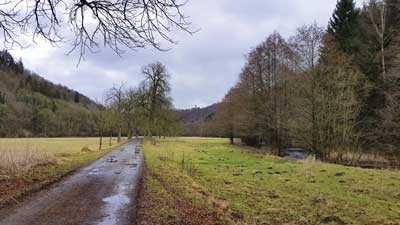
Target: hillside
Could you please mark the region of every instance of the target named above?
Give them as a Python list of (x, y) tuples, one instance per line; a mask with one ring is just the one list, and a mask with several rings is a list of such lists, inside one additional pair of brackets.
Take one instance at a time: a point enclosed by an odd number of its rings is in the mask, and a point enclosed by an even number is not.
[(6, 51), (0, 51), (0, 137), (7, 137), (51, 136), (90, 136), (95, 134), (95, 114), (97, 107), (96, 103), (89, 98), (83, 95), (78, 92), (61, 85), (55, 84), (24, 68), (23, 64), (21, 60), (17, 61)]
[(213, 118), (217, 110), (219, 103), (217, 103), (203, 108), (196, 107), (196, 108), (181, 110), (177, 110), (177, 115), (178, 113), (179, 118), (183, 125), (183, 136), (209, 136), (215, 134), (214, 130), (209, 123)]

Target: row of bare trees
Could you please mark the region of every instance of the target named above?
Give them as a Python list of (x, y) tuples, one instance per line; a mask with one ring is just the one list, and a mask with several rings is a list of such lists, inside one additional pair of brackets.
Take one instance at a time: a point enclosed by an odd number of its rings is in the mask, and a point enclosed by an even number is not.
[(220, 135), (229, 137), (232, 143), (235, 137), (241, 137), (244, 143), (257, 146), (268, 145), (279, 154), (282, 149), (292, 145), (305, 147), (322, 159), (330, 158), (332, 151), (339, 162), (348, 153), (358, 153), (370, 151), (399, 156), (400, 141), (400, 62), (398, 53), (400, 49), (400, 28), (397, 21), (400, 17), (400, 2), (396, 0), (369, 1), (362, 9), (356, 9), (354, 0), (339, 0), (327, 31), (315, 24), (300, 27), (294, 36), (285, 41), (276, 31), (248, 54), (247, 62), (240, 75), (239, 82), (225, 96), (212, 123)]
[(141, 135), (150, 137), (157, 136), (169, 136), (176, 135), (179, 130), (179, 124), (173, 108), (172, 101), (170, 97), (170, 92), (169, 75), (165, 66), (158, 62), (143, 67), (142, 72), (144, 79), (137, 87), (131, 88), (127, 88), (124, 84), (112, 87), (106, 94), (105, 101), (99, 113), (98, 129), (100, 138), (99, 148), (102, 148), (104, 135), (109, 134), (111, 143), (112, 135), (116, 134), (119, 142), (121, 141), (121, 137), (125, 135), (129, 138)]
[(241, 137), (242, 141), (250, 145), (269, 145), (279, 154), (282, 149), (292, 145), (299, 145), (307, 148), (323, 157), (331, 149), (352, 150), (358, 147), (357, 118), (360, 112), (363, 99), (368, 93), (369, 85), (363, 74), (351, 65), (350, 61), (346, 55), (337, 51), (329, 37), (324, 35), (322, 28), (314, 24), (299, 28), (296, 35), (287, 41), (275, 32), (249, 54), (247, 63), (240, 76), (240, 80), (236, 86), (229, 91), (222, 103), (216, 116), (216, 120), (223, 135), (232, 138)]
[[(252, 50), (240, 75), (239, 81), (225, 96), (212, 123), (219, 134), (230, 138), (232, 143), (235, 137), (240, 137), (244, 143), (255, 146), (268, 145), (279, 155), (281, 150), (290, 146), (299, 146), (307, 148), (321, 159), (328, 159), (333, 152), (339, 162), (345, 154), (372, 150), (397, 154), (400, 146), (398, 139), (400, 123), (400, 87), (399, 82), (400, 64), (398, 52), (392, 50), (400, 49), (400, 34), (392, 20), (396, 17), (395, 11), (400, 9), (398, 2), (392, 0), (384, 1), (376, 1), (372, 0), (359, 12), (352, 0), (340, 0), (327, 32), (316, 24), (300, 27), (294, 36), (286, 40), (276, 32), (270, 35), (267, 39)], [(358, 31), (364, 31), (364, 40), (358, 36)], [(371, 145), (371, 139), (376, 140), (375, 144)]]

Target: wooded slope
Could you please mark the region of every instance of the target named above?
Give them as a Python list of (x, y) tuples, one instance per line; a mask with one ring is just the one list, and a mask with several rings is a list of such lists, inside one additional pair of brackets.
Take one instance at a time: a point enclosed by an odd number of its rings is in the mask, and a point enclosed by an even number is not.
[(0, 51), (0, 137), (7, 137), (48, 136), (91, 136), (96, 134), (96, 113), (98, 107), (94, 101), (78, 92), (61, 85), (55, 84), (24, 68), (23, 64), (21, 60), (17, 61), (6, 51)]

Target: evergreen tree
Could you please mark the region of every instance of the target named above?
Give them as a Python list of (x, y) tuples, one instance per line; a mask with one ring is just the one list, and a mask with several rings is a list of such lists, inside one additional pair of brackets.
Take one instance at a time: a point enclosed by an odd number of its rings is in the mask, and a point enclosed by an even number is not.
[(80, 94), (77, 92), (75, 92), (74, 97), (74, 101), (75, 103), (79, 103), (80, 101)]
[(387, 30), (386, 46), (384, 46), (388, 48), (387, 56), (388, 60), (387, 64), (387, 68), (390, 72), (391, 69), (397, 70), (395, 67), (398, 67), (398, 63), (396, 61), (397, 58), (397, 61), (399, 56), (400, 42), (400, 0), (386, 0), (387, 8), (386, 22)]
[(6, 102), (6, 97), (4, 93), (0, 92), (0, 104), (5, 104)]
[(51, 109), (54, 114), (57, 110), (57, 106), (54, 100), (52, 100)]
[(331, 19), (328, 26), (328, 33), (334, 36), (338, 46), (337, 47), (342, 51), (348, 54), (354, 53), (358, 51), (358, 47), (359, 27), (358, 20), (360, 12), (356, 7), (354, 0), (338, 0), (337, 4)]
[(15, 71), (20, 74), (22, 74), (24, 71), (24, 67), (21, 57), (19, 60), (15, 65)]
[(25, 83), (24, 79), (21, 79), (19, 82), (18, 89), (22, 89), (25, 88)]
[(387, 41), (387, 75), (384, 80), (382, 87), (384, 94), (384, 108), (380, 110), (381, 122), (378, 127), (379, 131), (377, 133), (380, 137), (379, 142), (386, 151), (399, 155), (400, 143), (400, 65), (400, 0), (386, 0), (387, 8), (387, 19), (386, 23), (388, 36)]

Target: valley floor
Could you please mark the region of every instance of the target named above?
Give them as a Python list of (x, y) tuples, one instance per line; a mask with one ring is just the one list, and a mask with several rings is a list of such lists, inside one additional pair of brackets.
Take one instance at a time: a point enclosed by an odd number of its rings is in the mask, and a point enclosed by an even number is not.
[(149, 142), (145, 143), (144, 149), (147, 166), (147, 174), (145, 178), (139, 206), (139, 225), (150, 224), (256, 224), (366, 224), (370, 225), (400, 224), (400, 171), (362, 169), (322, 163), (310, 160), (298, 161), (253, 153), (251, 148), (229, 145), (228, 140), (222, 139), (188, 138), (172, 138), (170, 139), (158, 139), (155, 145)]

